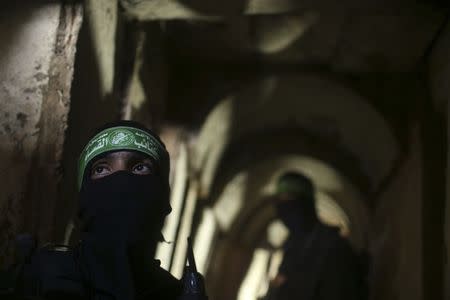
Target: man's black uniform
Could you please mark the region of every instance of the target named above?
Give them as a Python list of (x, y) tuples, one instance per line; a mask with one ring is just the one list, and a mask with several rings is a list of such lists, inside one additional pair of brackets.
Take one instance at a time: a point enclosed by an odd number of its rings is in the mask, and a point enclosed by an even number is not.
[[(9, 278), (4, 277), (0, 279), (4, 293), (0, 295), (1, 300), (18, 299), (46, 299), (82, 300), (89, 299), (108, 300), (117, 299), (115, 289), (108, 282), (106, 276), (98, 281), (98, 276), (104, 276), (97, 273), (98, 269), (88, 270), (82, 256), (82, 243), (72, 249), (62, 247), (46, 246), (35, 252), (28, 262), (24, 263), (21, 267), (17, 266), (18, 275), (15, 283), (7, 281), (12, 279), (13, 272), (8, 273)], [(142, 266), (146, 273), (135, 276), (139, 281), (136, 287), (134, 299), (178, 299), (181, 293), (181, 283), (166, 271), (159, 267), (158, 261), (152, 261), (150, 265)], [(7, 290), (14, 287), (15, 291)], [(96, 280), (90, 276), (96, 276)]]
[(312, 235), (307, 237), (306, 240), (296, 240), (295, 237), (290, 237), (285, 245), (285, 255), (279, 270), (286, 278), (286, 281), (278, 287), (272, 287), (266, 300), (305, 299), (324, 300), (328, 299), (343, 300), (345, 299), (350, 300), (362, 299), (363, 287), (360, 269), (357, 258), (354, 254), (348, 243), (338, 235), (337, 229), (326, 225), (318, 224)]

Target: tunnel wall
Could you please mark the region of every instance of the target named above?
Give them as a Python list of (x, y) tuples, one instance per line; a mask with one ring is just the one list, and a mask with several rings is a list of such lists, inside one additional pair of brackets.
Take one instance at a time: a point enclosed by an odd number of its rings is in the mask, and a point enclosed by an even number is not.
[[(270, 128), (301, 128), (311, 135), (325, 140), (338, 149), (344, 151), (355, 160), (357, 168), (367, 177), (366, 190), (375, 191), (387, 175), (399, 154), (398, 143), (386, 121), (370, 104), (366, 99), (340, 83), (322, 76), (300, 73), (293, 76), (271, 76), (247, 85), (244, 89), (229, 94), (215, 107), (207, 117), (199, 135), (198, 142), (194, 151), (194, 168), (202, 169), (202, 185), (208, 190), (226, 145), (244, 136), (249, 136), (260, 131), (266, 131)], [(371, 131), (370, 137), (366, 134)]]
[(449, 83), (450, 77), (450, 24), (447, 19), (447, 23), (442, 27), (433, 47), (428, 61), (429, 81), (430, 89), (434, 104), (434, 111), (444, 119), (446, 131), (445, 136), (447, 140), (445, 150), (447, 157), (445, 181), (446, 193), (445, 208), (443, 212), (444, 216), (444, 227), (443, 232), (444, 248), (443, 259), (444, 263), (443, 268), (444, 275), (443, 277), (444, 299), (450, 299), (450, 210), (450, 154), (449, 150), (450, 132), (449, 114), (450, 110), (449, 102), (450, 98), (450, 87)]
[(450, 299), (450, 264), (449, 260), (450, 256), (450, 150), (449, 152), (450, 146), (450, 123), (448, 117), (450, 114), (450, 107), (447, 103), (447, 164), (446, 169), (447, 167), (446, 174), (447, 172), (446, 181), (446, 207), (444, 212), (445, 216), (445, 226), (444, 230), (445, 238), (445, 255), (446, 259), (444, 261), (445, 274), (444, 281), (445, 283), (444, 288), (445, 288), (444, 295), (446, 300)]
[(378, 199), (374, 212), (370, 244), (371, 259), (372, 267), (369, 275), (372, 283), (370, 290), (372, 300), (390, 299), (409, 300), (422, 299), (422, 240), (421, 236), (422, 226), (421, 214), (422, 204), (422, 165), (420, 137), (420, 132), (418, 126), (414, 126), (410, 136), (410, 149), (395, 175)]
[(117, 83), (117, 73), (120, 69), (120, 47), (116, 47), (121, 41), (123, 33), (123, 25), (117, 10), (117, 1), (89, 1), (84, 2), (85, 16), (76, 46), (75, 68), (71, 98), (71, 107), (69, 115), (67, 132), (62, 159), (62, 164), (64, 172), (59, 191), (61, 197), (57, 205), (58, 214), (56, 222), (59, 226), (56, 230), (55, 237), (59, 243), (78, 240), (77, 231), (73, 235), (71, 229), (76, 220), (78, 193), (76, 182), (78, 157), (87, 141), (94, 133), (96, 129), (108, 122), (120, 119), (121, 101), (116, 89)]
[(53, 233), (54, 226), (55, 204), (57, 200), (57, 184), (61, 177), (60, 162), (70, 102), (69, 98), (73, 69), (75, 46), (82, 18), (81, 5), (63, 5), (55, 3), (43, 4), (28, 2), (24, 5), (8, 5), (1, 10), (0, 35), (1, 42), (0, 49), (0, 131), (2, 142), (0, 149), (0, 180), (2, 192), (0, 196), (0, 265), (7, 263), (12, 253), (12, 241), (17, 233), (25, 231), (34, 234), (40, 241), (50, 239)]
[[(431, 101), (426, 91), (423, 74), (415, 73), (402, 73), (364, 74), (343, 82), (373, 106), (386, 122), (387, 128), (393, 132), (394, 138), (398, 143), (398, 155), (390, 170), (383, 179), (379, 190), (367, 193), (367, 199), (374, 218), (371, 227), (371, 235), (368, 239), (373, 241), (370, 246), (373, 266), (370, 273), (372, 285), (373, 299), (427, 299), (422, 296), (424, 287), (423, 266), (422, 211), (423, 173), (421, 151), (423, 142), (420, 137), (420, 111), (417, 104)], [(211, 122), (211, 136), (216, 137), (217, 143), (211, 143), (215, 146), (225, 143), (226, 134), (236, 127), (241, 130), (240, 123), (231, 125), (228, 121), (237, 122), (233, 117), (234, 105), (224, 105), (223, 110), (218, 112), (219, 119), (224, 120), (220, 122)], [(385, 154), (378, 145), (385, 142), (374, 143), (372, 139), (373, 145), (365, 142), (365, 146), (372, 145), (367, 153)], [(366, 138), (371, 137), (373, 126), (364, 126), (360, 123), (355, 122), (357, 128), (362, 130)], [(250, 106), (259, 104), (258, 100), (264, 104), (267, 99), (262, 97), (263, 93), (255, 93), (251, 99)], [(259, 116), (257, 111), (252, 110), (244, 121), (253, 122)], [(235, 108), (242, 114), (244, 100), (241, 96)], [(201, 84), (202, 91), (197, 94), (198, 98), (205, 94), (205, 84)], [(189, 82), (191, 90), (195, 90), (195, 80), (191, 78)], [(201, 136), (195, 140), (197, 148), (202, 141)], [(207, 123), (213, 113), (202, 119)], [(206, 152), (210, 156), (218, 154), (214, 151)], [(327, 119), (320, 119), (317, 121), (330, 121)], [(359, 164), (348, 164), (353, 167)], [(367, 141), (359, 138), (359, 142)], [(241, 89), (246, 89), (245, 83)], [(266, 90), (271, 85), (265, 85)], [(232, 104), (232, 101), (222, 103)]]

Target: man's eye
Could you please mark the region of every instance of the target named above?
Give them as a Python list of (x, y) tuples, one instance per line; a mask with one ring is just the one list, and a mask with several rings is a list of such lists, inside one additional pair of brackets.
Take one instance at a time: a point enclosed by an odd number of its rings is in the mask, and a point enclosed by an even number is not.
[(100, 166), (95, 166), (92, 173), (95, 175), (103, 174), (108, 171), (108, 168), (107, 167), (103, 165), (98, 165)]
[(102, 173), (103, 172), (105, 168), (100, 166), (101, 167), (96, 167), (95, 169), (95, 173)]
[(144, 163), (139, 163), (133, 167), (133, 172), (137, 174), (150, 174), (151, 172), (151, 168), (150, 164)]

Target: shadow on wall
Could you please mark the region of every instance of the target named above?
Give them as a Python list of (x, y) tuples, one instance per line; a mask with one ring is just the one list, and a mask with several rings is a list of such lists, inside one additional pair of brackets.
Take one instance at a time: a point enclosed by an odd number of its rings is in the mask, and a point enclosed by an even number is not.
[[(56, 236), (59, 242), (63, 242), (65, 238), (67, 224), (72, 220), (76, 221), (76, 212), (78, 197), (78, 190), (76, 185), (78, 156), (81, 152), (83, 147), (95, 130), (99, 127), (106, 123), (120, 118), (120, 106), (117, 96), (113, 94), (109, 94), (103, 95), (101, 89), (100, 74), (93, 37), (89, 24), (89, 19), (85, 19), (84, 23), (81, 29), (77, 47), (74, 77), (71, 96), (71, 106), (64, 148), (63, 161), (64, 176), (60, 188), (60, 192), (61, 198), (57, 208), (59, 212), (56, 222), (58, 230)], [(77, 241), (77, 232), (76, 230), (70, 240)]]

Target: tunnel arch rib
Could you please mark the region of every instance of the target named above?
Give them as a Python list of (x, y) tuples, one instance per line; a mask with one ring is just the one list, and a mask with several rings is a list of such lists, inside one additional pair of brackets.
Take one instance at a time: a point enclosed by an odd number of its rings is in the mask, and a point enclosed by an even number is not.
[[(368, 192), (375, 191), (389, 173), (398, 155), (399, 146), (388, 124), (383, 118), (366, 100), (349, 89), (335, 82), (316, 75), (299, 75), (295, 76), (272, 76), (257, 81), (242, 90), (230, 94), (217, 104), (207, 117), (201, 130), (193, 150), (194, 161), (192, 166), (199, 175), (203, 195), (208, 195), (211, 190), (212, 183), (216, 175), (217, 168), (228, 146), (238, 139), (273, 128), (302, 128), (310, 134), (333, 143), (338, 149), (344, 149), (355, 158), (355, 162), (361, 173), (368, 177)], [(270, 135), (266, 139), (270, 143)]]

